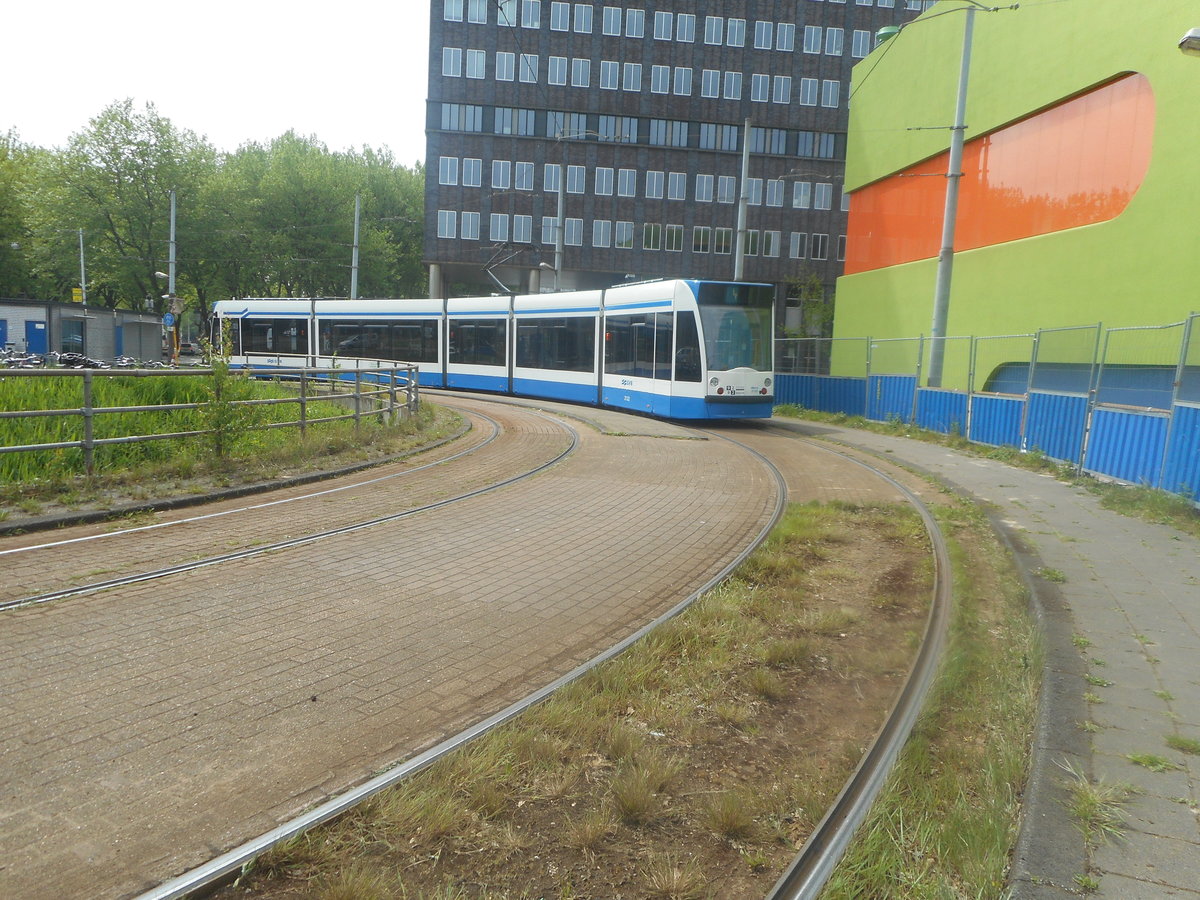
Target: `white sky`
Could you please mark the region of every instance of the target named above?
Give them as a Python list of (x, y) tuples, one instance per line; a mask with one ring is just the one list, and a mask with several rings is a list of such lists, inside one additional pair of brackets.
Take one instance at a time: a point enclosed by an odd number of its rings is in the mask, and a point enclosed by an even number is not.
[(104, 3), (93, 0), (14, 0), (3, 13), (5, 85), (0, 92), (0, 134), (14, 128), (22, 142), (47, 147), (60, 147), (112, 102), (132, 98), (140, 111), (148, 101), (178, 129), (191, 129), (221, 150), (231, 151), (247, 141), (266, 142), (290, 129), (316, 137), (332, 150), (388, 147), (398, 163), (410, 165), (424, 156), (424, 112), (427, 84), (429, 4), (420, 0), (337, 0), (331, 3), (271, 0), (113, 0)]

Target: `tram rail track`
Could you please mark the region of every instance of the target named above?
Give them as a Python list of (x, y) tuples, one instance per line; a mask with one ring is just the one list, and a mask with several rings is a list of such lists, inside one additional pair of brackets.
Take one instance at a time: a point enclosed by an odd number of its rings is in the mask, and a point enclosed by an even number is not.
[[(922, 644), (896, 701), (863, 759), (790, 866), (768, 894), (768, 900), (806, 900), (817, 897), (876, 798), (915, 723), (936, 673), (946, 634), (951, 606), (951, 570), (946, 542), (931, 512), (915, 493), (876, 466), (820, 442), (804, 439), (785, 429), (771, 430), (859, 466), (891, 485), (919, 512), (934, 555), (934, 583)], [(371, 780), (142, 895), (137, 900), (162, 900), (192, 896), (228, 880), (265, 850), (339, 816), (375, 794), (399, 782), (513, 718), (607, 660), (611, 659), (681, 612), (730, 575), (768, 535), (786, 508), (787, 487), (779, 470), (764, 454), (724, 433), (709, 431), (708, 435), (732, 442), (757, 458), (772, 474), (778, 487), (779, 502), (770, 521), (741, 554), (723, 570), (667, 612), (572, 671), (499, 712)]]
[[(471, 499), (525, 480), (562, 461), (574, 453), (579, 443), (578, 433), (573, 426), (553, 417), (535, 414), (561, 428), (569, 438), (567, 446), (553, 457), (509, 476), (454, 495), (397, 512), (291, 538), (266, 543), (227, 553), (131, 573), (114, 578), (42, 592), (23, 597), (0, 600), (0, 612), (98, 592), (147, 581), (155, 580), (305, 545), (404, 519)], [(491, 432), (481, 442), (452, 455), (417, 467), (289, 497), (163, 522), (15, 548), (0, 551), (0, 559), (50, 550), (60, 550), (74, 545), (124, 537), (263, 510), (288, 504), (330, 497), (339, 493), (367, 488), (466, 458), (492, 444), (503, 431), (501, 423), (491, 416), (474, 410), (474, 414), (491, 425)]]

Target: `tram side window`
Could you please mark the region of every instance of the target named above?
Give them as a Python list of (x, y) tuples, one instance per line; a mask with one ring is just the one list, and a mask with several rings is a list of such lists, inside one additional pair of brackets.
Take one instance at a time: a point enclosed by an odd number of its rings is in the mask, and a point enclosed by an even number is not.
[(562, 371), (589, 372), (594, 371), (595, 346), (595, 318), (570, 317), (564, 318), (520, 320), (517, 324), (516, 366)]
[(654, 366), (654, 314), (611, 316), (606, 318), (605, 333), (605, 370), (606, 374), (653, 378)]
[(242, 353), (273, 353), (308, 354), (308, 321), (304, 319), (242, 319), (241, 335)]
[(700, 382), (702, 378), (702, 371), (698, 331), (696, 325), (695, 314), (689, 311), (679, 313), (677, 319), (675, 363), (675, 380), (682, 382)]
[(434, 319), (398, 323), (391, 326), (391, 344), (392, 354), (389, 358), (415, 363), (438, 361), (437, 323)]
[(507, 333), (505, 320), (491, 319), (455, 319), (450, 321), (448, 362), (453, 363), (479, 365), (502, 366), (506, 364), (505, 352)]

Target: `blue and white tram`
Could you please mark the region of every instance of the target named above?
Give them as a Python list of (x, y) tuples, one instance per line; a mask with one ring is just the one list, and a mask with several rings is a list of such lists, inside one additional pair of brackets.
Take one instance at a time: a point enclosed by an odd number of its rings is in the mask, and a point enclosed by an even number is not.
[(626, 409), (674, 419), (770, 417), (773, 404), (773, 287), (761, 284), (683, 280), (665, 280), (614, 286), (604, 290), (438, 300), (252, 299), (223, 301), (215, 304), (215, 321), (232, 342), (234, 365), (330, 365), (338, 356), (415, 362), (422, 386), (487, 391)]

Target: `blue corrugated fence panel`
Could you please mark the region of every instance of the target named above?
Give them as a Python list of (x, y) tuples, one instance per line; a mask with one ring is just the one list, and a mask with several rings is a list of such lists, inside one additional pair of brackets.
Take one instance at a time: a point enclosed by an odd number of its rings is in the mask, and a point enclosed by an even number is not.
[(919, 389), (917, 395), (917, 426), (945, 434), (955, 433), (966, 436), (967, 424), (968, 396), (964, 393), (948, 390), (932, 389)]
[(976, 442), (999, 446), (1021, 447), (1021, 423), (1025, 402), (1025, 397), (1010, 397), (992, 396), (976, 394), (971, 399), (971, 418), (969, 439)]
[(1085, 467), (1090, 472), (1107, 475), (1132, 483), (1156, 486), (1159, 482), (1169, 420), (1165, 414), (1151, 414), (1099, 407), (1094, 410), (1088, 444)]
[(1087, 412), (1087, 398), (1083, 396), (1030, 392), (1025, 436), (1024, 450), (1039, 450), (1054, 459), (1079, 463)]
[(794, 403), (805, 408), (824, 412), (860, 416), (864, 414), (865, 379), (861, 378), (809, 375), (778, 374), (775, 383), (775, 397), (777, 403)]
[(1173, 423), (1160, 486), (1167, 491), (1183, 494), (1193, 500), (1200, 499), (1200, 407), (1177, 405), (1173, 407)]
[(912, 422), (913, 398), (917, 385), (916, 376), (898, 375), (871, 375), (868, 380), (867, 418), (878, 421), (889, 421), (897, 419), (907, 424)]

